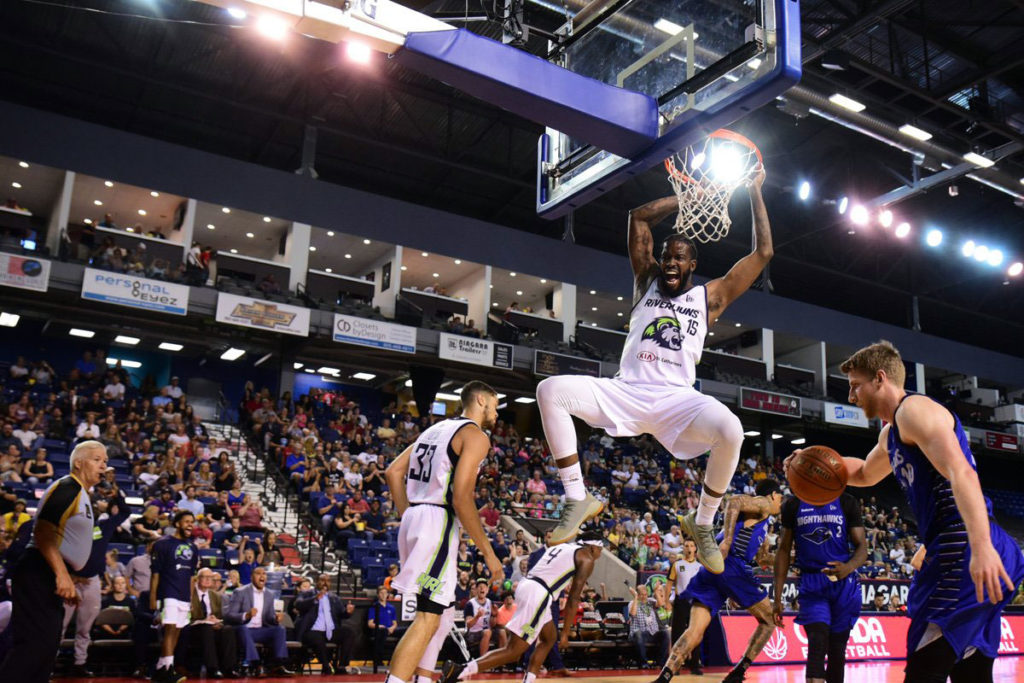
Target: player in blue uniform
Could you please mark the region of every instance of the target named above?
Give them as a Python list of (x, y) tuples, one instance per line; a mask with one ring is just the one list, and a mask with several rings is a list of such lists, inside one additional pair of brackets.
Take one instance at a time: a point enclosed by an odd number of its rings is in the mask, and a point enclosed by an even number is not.
[(157, 613), (159, 600), (162, 608), (160, 618), (163, 629), (161, 645), (161, 653), (153, 679), (154, 683), (181, 683), (186, 679), (174, 672), (174, 651), (181, 631), (188, 625), (190, 615), (192, 583), (198, 564), (198, 550), (190, 539), (195, 517), (190, 511), (177, 511), (173, 519), (174, 535), (164, 537), (154, 543), (152, 553), (150, 599), (150, 610)]
[(917, 519), (919, 534), (928, 552), (910, 587), (907, 612), (912, 621), (908, 630), (906, 683), (944, 683), (948, 678), (954, 683), (984, 683), (992, 681), (992, 668), (999, 646), (1001, 613), (1024, 576), (1024, 553), (992, 517), (991, 503), (983, 494), (967, 437), (955, 415), (929, 397), (904, 391), (905, 369), (900, 353), (891, 343), (883, 341), (860, 349), (840, 366), (850, 385), (849, 401), (863, 409), (868, 418), (879, 417), (887, 423), (866, 459), (844, 457), (851, 486), (871, 486), (894, 474)]
[(766, 566), (772, 563), (767, 542), (767, 528), (770, 516), (779, 514), (783, 497), (778, 483), (770, 478), (760, 481), (755, 490), (756, 496), (737, 495), (729, 499), (726, 505), (722, 532), (717, 537), (725, 565), (723, 573), (715, 574), (703, 566), (690, 582), (682, 597), (692, 602), (689, 626), (675, 644), (660, 674), (654, 683), (668, 683), (683, 666), (688, 656), (699, 644), (712, 619), (730, 598), (757, 618), (759, 624), (752, 635), (743, 659), (724, 679), (722, 683), (738, 683), (744, 680), (746, 670), (770, 638), (775, 628), (771, 604), (766, 593), (754, 576), (751, 567), (756, 564)]
[(860, 504), (851, 494), (843, 493), (837, 500), (816, 507), (791, 496), (784, 501), (781, 514), (782, 531), (776, 553), (773, 614), (777, 625), (782, 626), (782, 594), (790, 563), (791, 550), (795, 542), (797, 565), (800, 569), (799, 611), (795, 622), (804, 626), (808, 641), (806, 683), (843, 683), (846, 649), (850, 633), (858, 618), (861, 608), (861, 593), (856, 571), (867, 560), (867, 545)]

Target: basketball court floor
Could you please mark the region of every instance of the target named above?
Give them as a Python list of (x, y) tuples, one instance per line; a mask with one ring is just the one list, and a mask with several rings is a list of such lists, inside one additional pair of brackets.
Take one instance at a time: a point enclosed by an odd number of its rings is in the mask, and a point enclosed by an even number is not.
[[(846, 683), (903, 683), (903, 662), (897, 661), (849, 664), (846, 668)], [(805, 681), (803, 664), (789, 665), (755, 666), (748, 670), (745, 683), (801, 683)], [(650, 683), (658, 673), (652, 669), (639, 676), (635, 670), (599, 671), (588, 671), (573, 672), (572, 679), (576, 683)], [(1017, 683), (1024, 680), (1024, 660), (1020, 657), (1002, 657), (997, 660), (994, 667), (993, 683)], [(729, 670), (719, 667), (707, 668), (703, 676), (681, 675), (675, 677), (672, 683), (709, 683), (722, 680)], [(357, 676), (333, 676), (323, 677), (317, 674), (300, 678), (314, 678), (318, 680), (354, 683), (382, 682), (386, 675), (382, 672), (377, 674), (365, 674)], [(517, 676), (484, 674), (475, 677), (471, 680), (492, 681), (503, 683), (520, 683), (521, 677)], [(105, 683), (136, 683), (140, 679), (108, 677), (89, 679), (56, 678), (52, 680), (77, 681), (101, 681)], [(266, 683), (282, 683), (295, 680), (291, 678), (238, 679)]]

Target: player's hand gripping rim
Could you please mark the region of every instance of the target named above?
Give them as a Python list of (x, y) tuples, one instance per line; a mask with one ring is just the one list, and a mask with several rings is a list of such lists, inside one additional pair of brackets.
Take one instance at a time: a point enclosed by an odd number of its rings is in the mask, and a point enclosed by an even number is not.
[(989, 542), (978, 550), (973, 550), (969, 566), (969, 572), (975, 585), (977, 602), (985, 602), (985, 594), (987, 591), (989, 602), (996, 604), (1003, 600), (1003, 591), (1002, 586), (1004, 582), (1010, 592), (1014, 590), (1014, 583), (1008, 574), (996, 550)]

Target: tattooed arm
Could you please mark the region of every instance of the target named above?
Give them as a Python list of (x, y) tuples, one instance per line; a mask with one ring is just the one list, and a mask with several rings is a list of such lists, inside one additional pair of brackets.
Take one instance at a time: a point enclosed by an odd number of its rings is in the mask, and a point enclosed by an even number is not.
[(719, 546), (723, 556), (727, 555), (732, 543), (735, 528), (741, 514), (755, 517), (759, 520), (763, 519), (769, 515), (770, 504), (767, 498), (760, 496), (737, 495), (730, 498), (726, 503), (723, 526), (723, 540)]

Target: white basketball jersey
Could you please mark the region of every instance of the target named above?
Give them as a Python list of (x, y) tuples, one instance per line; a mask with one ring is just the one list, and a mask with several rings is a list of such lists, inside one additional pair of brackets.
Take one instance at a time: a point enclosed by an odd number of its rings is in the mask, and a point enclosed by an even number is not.
[(656, 277), (635, 305), (631, 313), (628, 335), (624, 346), (617, 378), (632, 384), (692, 387), (696, 379), (696, 366), (700, 360), (708, 328), (707, 311), (707, 294), (704, 286), (696, 286), (674, 298), (665, 297), (659, 291)]
[(548, 547), (527, 574), (527, 578), (538, 580), (544, 584), (552, 594), (556, 594), (567, 585), (575, 573), (575, 552), (583, 545), (573, 542)]
[(452, 503), (452, 479), (458, 458), (451, 447), (452, 439), (461, 428), (474, 423), (469, 418), (459, 417), (441, 421), (430, 427), (420, 435), (412, 447), (406, 485), (408, 498), (411, 504), (427, 503), (449, 507)]

